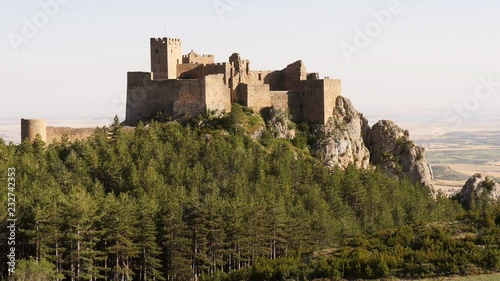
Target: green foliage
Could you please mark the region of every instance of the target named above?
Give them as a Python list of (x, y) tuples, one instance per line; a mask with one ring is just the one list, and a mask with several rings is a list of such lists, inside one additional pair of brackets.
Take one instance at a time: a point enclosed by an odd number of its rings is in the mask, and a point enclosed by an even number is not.
[(53, 264), (45, 260), (37, 261), (31, 259), (29, 260), (19, 260), (16, 267), (16, 272), (13, 276), (15, 281), (50, 281), (55, 280), (62, 277), (62, 276), (56, 274), (55, 267)]
[[(480, 252), (476, 246), (497, 243), (495, 224), (498, 214), (497, 209), (488, 209), (490, 228), (475, 240), (453, 240), (451, 234), (419, 231), (407, 226), (424, 225), (460, 215), (461, 211), (457, 204), (443, 197), (434, 200), (426, 189), (408, 182), (389, 178), (378, 172), (364, 171), (351, 167), (344, 171), (330, 171), (305, 152), (310, 130), (307, 124), (298, 124), (298, 139), (290, 141), (277, 139), (265, 134), (260, 142), (250, 139), (247, 129), (265, 124), (248, 110), (236, 107), (231, 114), (222, 118), (202, 119), (183, 125), (176, 122), (140, 124), (133, 133), (125, 132), (117, 120), (107, 129), (98, 129), (88, 141), (70, 143), (66, 139), (48, 146), (39, 140), (24, 142), (18, 146), (0, 143), (0, 168), (16, 165), (19, 230), (17, 240), (22, 241), (17, 250), (20, 259), (38, 259), (49, 274), (57, 272), (69, 280), (308, 280), (312, 278), (379, 278), (389, 276), (414, 276), (468, 272), (468, 265), (484, 268), (498, 268), (498, 249), (492, 247)], [(314, 252), (332, 247), (332, 256), (316, 257)], [(0, 235), (5, 238), (5, 213), (0, 213)], [(426, 252), (431, 250), (446, 255), (441, 259)], [(46, 273), (37, 269), (41, 277)]]

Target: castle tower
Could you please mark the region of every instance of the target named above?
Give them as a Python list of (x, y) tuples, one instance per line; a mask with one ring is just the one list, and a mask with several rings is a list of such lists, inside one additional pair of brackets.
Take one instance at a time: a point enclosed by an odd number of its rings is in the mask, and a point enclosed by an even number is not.
[(42, 141), (46, 142), (47, 135), (46, 130), (46, 122), (45, 120), (33, 119), (21, 119), (21, 141), (24, 141), (25, 139), (34, 140), (38, 134), (39, 136), (40, 134)]
[(151, 69), (153, 81), (154, 80), (177, 79), (177, 64), (182, 64), (182, 45), (180, 39), (170, 38), (151, 38)]

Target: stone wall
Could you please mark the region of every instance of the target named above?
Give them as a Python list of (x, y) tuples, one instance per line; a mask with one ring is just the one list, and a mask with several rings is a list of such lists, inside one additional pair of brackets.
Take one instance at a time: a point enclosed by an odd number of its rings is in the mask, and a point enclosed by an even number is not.
[(299, 87), (299, 83), (304, 80), (307, 80), (307, 74), (306, 69), (304, 63), (300, 60), (299, 60), (287, 66), (282, 72), (283, 73), (282, 78), (283, 88), (287, 90), (297, 90)]
[(299, 89), (300, 103), (303, 109), (303, 120), (315, 123), (326, 124), (331, 117), (333, 117), (333, 113), (336, 103), (336, 98), (341, 95), (341, 80), (326, 79), (322, 80), (307, 80), (299, 82)]
[(263, 109), (272, 107), (270, 90), (268, 84), (257, 85), (241, 84), (241, 88), (242, 100), (243, 105), (254, 110), (254, 111), (259, 112)]
[(231, 103), (230, 90), (226, 84), (224, 80), (226, 75), (222, 74), (218, 74), (216, 75), (209, 75), (204, 78), (205, 88), (206, 106), (207, 110), (215, 110), (221, 112), (231, 112)]
[(69, 141), (84, 140), (90, 137), (94, 132), (96, 128), (81, 128), (59, 127), (50, 127), (50, 126), (46, 128), (47, 138), (47, 144), (51, 144), (55, 141), (59, 141), (64, 137), (62, 136), (67, 136)]
[(194, 64), (182, 64), (177, 66), (177, 69), (180, 79), (198, 79), (202, 80), (208, 75), (218, 74), (222, 74), (226, 75), (227, 71), (227, 63), (219, 63), (217, 64), (200, 65)]
[(33, 140), (35, 139), (37, 135), (40, 135), (42, 141), (47, 142), (45, 143), (50, 144), (56, 141), (60, 141), (62, 137), (66, 135), (69, 141), (84, 140), (91, 136), (96, 128), (81, 128), (59, 127), (47, 127), (45, 120), (29, 119), (21, 119), (21, 139), (22, 141), (26, 139)]
[[(178, 64), (177, 66), (177, 70), (178, 78), (191, 79), (196, 79), (200, 75), (198, 72), (197, 68), (201, 67), (200, 65), (196, 64), (190, 64), (184, 63), (186, 64)], [(196, 77), (196, 78), (192, 78), (192, 77)]]
[(147, 80), (147, 73), (140, 73), (132, 72), (128, 74), (126, 124), (135, 125), (140, 121), (149, 119), (159, 112), (162, 112), (171, 117), (180, 119), (192, 117), (205, 112), (205, 84), (203, 80), (196, 80), (190, 79), (182, 80)]
[(301, 101), (303, 109), (303, 116), (304, 120), (309, 122), (316, 123), (325, 124), (324, 103), (324, 80), (306, 80), (300, 82), (299, 89), (299, 93), (301, 96)]
[(341, 80), (333, 79), (325, 79), (324, 82), (324, 116), (325, 124), (332, 116), (333, 118), (334, 109), (336, 105), (336, 103), (337, 97), (341, 96)]

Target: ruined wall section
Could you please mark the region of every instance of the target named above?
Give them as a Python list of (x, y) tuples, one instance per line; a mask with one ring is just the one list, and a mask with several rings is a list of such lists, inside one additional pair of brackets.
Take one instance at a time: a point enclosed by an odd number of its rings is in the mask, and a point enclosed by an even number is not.
[(284, 89), (289, 90), (295, 90), (299, 89), (299, 83), (304, 80), (307, 80), (307, 72), (304, 63), (300, 60), (299, 60), (287, 66), (282, 72), (283, 73), (282, 78), (282, 85)]
[(71, 143), (77, 140), (85, 140), (92, 136), (96, 128), (81, 128), (59, 127), (53, 127), (49, 126), (47, 129), (47, 144), (55, 143), (53, 141), (61, 141), (65, 135)]

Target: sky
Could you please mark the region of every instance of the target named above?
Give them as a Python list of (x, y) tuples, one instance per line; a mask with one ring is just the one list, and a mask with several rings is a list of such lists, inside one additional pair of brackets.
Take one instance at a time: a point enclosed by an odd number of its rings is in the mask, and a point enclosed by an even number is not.
[(213, 53), (219, 63), (225, 61), (235, 51), (251, 61), (251, 68), (255, 70), (276, 70), (302, 58), (308, 71), (332, 78), (342, 79), (343, 95), (352, 100), (356, 108), (368, 116), (404, 120), (440, 120), (455, 126), (467, 121), (499, 119), (500, 91), (500, 1), (486, 0), (465, 1), (439, 0), (313, 0), (306, 1), (240, 0), (143, 1), (131, 0), (35, 0), (11, 1), (2, 0), (0, 15), (0, 123), (23, 118), (43, 118), (51, 120), (110, 120), (117, 114), (122, 121), (125, 116), (126, 84), (127, 71), (150, 71), (149, 37), (172, 37), (182, 39), (184, 54), (193, 49), (199, 53)]

